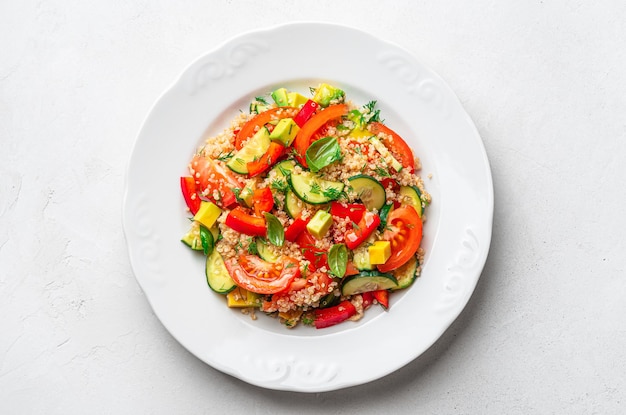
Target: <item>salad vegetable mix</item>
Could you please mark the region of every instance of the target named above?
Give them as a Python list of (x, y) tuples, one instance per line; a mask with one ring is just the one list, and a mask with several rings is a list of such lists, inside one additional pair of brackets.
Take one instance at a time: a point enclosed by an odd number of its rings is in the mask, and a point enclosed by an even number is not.
[(390, 306), (390, 293), (410, 286), (420, 273), (424, 252), (420, 247), (425, 209), (431, 198), (418, 174), (420, 163), (402, 137), (384, 124), (374, 100), (360, 107), (347, 100), (345, 92), (324, 82), (311, 90), (312, 98), (281, 87), (267, 96), (254, 98), (245, 114), (241, 112), (222, 133), (208, 138), (189, 163), (189, 175), (180, 178), (181, 191), (189, 212), (193, 215), (189, 231), (181, 240), (206, 258), (206, 277), (210, 289), (224, 296), (228, 307), (239, 308), (256, 318), (256, 310), (276, 317), (289, 328), (301, 323), (321, 328), (361, 318), (366, 310), (376, 304), (387, 310)]

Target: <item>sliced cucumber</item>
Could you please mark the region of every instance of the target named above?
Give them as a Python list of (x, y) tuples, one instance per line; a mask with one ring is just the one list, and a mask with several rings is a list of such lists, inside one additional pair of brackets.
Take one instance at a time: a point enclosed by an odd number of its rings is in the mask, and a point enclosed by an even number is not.
[(285, 198), (285, 202), (284, 206), (287, 213), (291, 218), (295, 219), (299, 216), (304, 209), (305, 205), (293, 192), (290, 188), (286, 193)]
[(182, 242), (193, 250), (202, 251), (203, 249), (201, 240), (200, 235), (200, 226), (199, 222), (193, 221), (190, 229), (188, 233), (184, 235), (181, 239)]
[(377, 271), (364, 271), (356, 275), (345, 278), (342, 287), (342, 294), (346, 296), (384, 289), (392, 289), (398, 287), (398, 282), (393, 275), (381, 273)]
[(360, 271), (370, 271), (375, 269), (375, 266), (371, 264), (369, 254), (369, 246), (374, 242), (376, 238), (373, 233), (366, 241), (353, 250), (353, 262), (356, 268)]
[(359, 175), (348, 178), (351, 186), (357, 194), (357, 196), (370, 211), (374, 209), (380, 211), (385, 204), (386, 200), (386, 193), (382, 184), (372, 177), (367, 175)]
[(421, 218), (423, 213), (423, 207), (421, 197), (421, 192), (417, 186), (401, 186), (399, 191), (401, 198), (401, 204), (413, 206), (417, 212), (419, 217)]
[(217, 250), (214, 250), (207, 258), (206, 262), (205, 273), (209, 287), (214, 291), (221, 294), (226, 294), (231, 291), (237, 286), (230, 276), (221, 255)]
[(280, 256), (272, 249), (270, 245), (266, 243), (263, 239), (259, 238), (255, 238), (258, 255), (264, 260), (271, 263), (275, 263), (279, 260)]
[(419, 263), (416, 256), (413, 256), (407, 263), (403, 265), (399, 268), (393, 271), (393, 276), (397, 279), (398, 283), (397, 287), (392, 288), (392, 290), (397, 290), (409, 287), (415, 280), (418, 276), (417, 272)]
[(293, 171), (297, 163), (293, 160), (285, 160), (276, 164), (276, 165), (270, 170), (275, 172), (277, 178), (286, 178), (287, 175)]
[(269, 137), (270, 134), (267, 128), (263, 127), (254, 135), (248, 141), (226, 164), (229, 168), (237, 173), (244, 174), (248, 173), (247, 163), (258, 159), (266, 153), (270, 145), (271, 141)]
[(345, 185), (341, 182), (331, 181), (322, 179), (310, 172), (303, 172), (298, 174), (291, 173), (288, 178), (289, 185), (297, 197), (303, 201), (312, 204), (323, 204), (339, 198), (343, 191)]

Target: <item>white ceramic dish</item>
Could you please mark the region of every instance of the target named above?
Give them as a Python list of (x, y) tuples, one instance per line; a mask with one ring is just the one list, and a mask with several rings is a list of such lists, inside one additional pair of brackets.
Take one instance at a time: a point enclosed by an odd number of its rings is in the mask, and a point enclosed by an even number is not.
[[(453, 93), (442, 79), (401, 48), (354, 29), (328, 24), (296, 23), (245, 34), (231, 40), (192, 63), (154, 105), (140, 131), (128, 166), (123, 213), (123, 223), (133, 270), (158, 318), (175, 338), (194, 355), (215, 368), (250, 383), (270, 389), (310, 392), (328, 391), (365, 383), (385, 376), (415, 359), (434, 343), (462, 311), (471, 296), (484, 265), (490, 244), (493, 209), (493, 189), (489, 165), (479, 134)], [(288, 331), (274, 319), (261, 315), (257, 321), (226, 307), (223, 299), (208, 289), (204, 276), (204, 261), (179, 241), (189, 225), (179, 187), (179, 177), (186, 174), (187, 162), (207, 134), (220, 132), (239, 110), (246, 110), (250, 99), (282, 85), (305, 93), (322, 80), (341, 87), (355, 103), (363, 104), (375, 98), (385, 122), (403, 136), (423, 162), (422, 176), (434, 202), (428, 207), (423, 245), (427, 253), (421, 276), (410, 289), (393, 294), (389, 312), (371, 308), (362, 320), (320, 330), (305, 326)]]

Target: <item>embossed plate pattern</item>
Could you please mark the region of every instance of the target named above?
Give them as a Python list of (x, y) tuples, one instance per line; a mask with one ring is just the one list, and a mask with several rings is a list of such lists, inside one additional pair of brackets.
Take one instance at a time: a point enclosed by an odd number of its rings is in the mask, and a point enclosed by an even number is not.
[[(365, 383), (384, 376), (412, 361), (432, 345), (462, 311), (475, 288), (487, 256), (491, 238), (493, 191), (488, 161), (479, 134), (452, 91), (438, 76), (403, 49), (357, 30), (329, 24), (297, 23), (245, 34), (229, 41), (192, 63), (153, 106), (140, 131), (128, 166), (123, 213), (123, 223), (133, 270), (153, 309), (168, 331), (187, 349), (210, 366), (255, 385), (273, 389), (310, 392), (333, 390)], [(177, 179), (186, 173), (186, 163), (207, 135), (221, 131), (240, 110), (246, 110), (251, 97), (267, 93), (282, 85), (305, 93), (322, 80), (340, 86), (355, 103), (362, 104), (376, 98), (384, 120), (407, 140), (422, 161), (422, 175), (434, 200), (428, 209), (423, 246), (427, 252), (422, 275), (410, 289), (393, 294), (388, 313), (373, 307), (359, 323), (348, 322), (322, 331), (303, 326), (289, 331), (272, 318), (262, 315), (255, 321), (225, 306), (224, 301), (206, 287), (203, 260), (179, 242), (189, 225)], [(301, 50), (305, 42), (304, 53), (285, 53), (291, 50)], [(320, 35), (309, 41), (312, 32)]]

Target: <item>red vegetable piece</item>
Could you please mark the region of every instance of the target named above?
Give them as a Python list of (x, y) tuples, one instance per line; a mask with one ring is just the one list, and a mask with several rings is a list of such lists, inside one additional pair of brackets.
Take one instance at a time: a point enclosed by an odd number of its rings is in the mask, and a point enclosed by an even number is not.
[(372, 292), (373, 297), (374, 297), (381, 306), (386, 310), (388, 309), (389, 305), (389, 292), (386, 290), (378, 290)]
[(359, 223), (363, 216), (363, 215), (367, 210), (365, 205), (359, 203), (343, 204), (341, 202), (333, 201), (331, 204), (330, 213), (334, 216), (350, 219), (352, 222)]
[(263, 213), (271, 211), (274, 205), (274, 201), (273, 194), (269, 187), (254, 190), (252, 198), (252, 207), (256, 216), (259, 217), (264, 217)]
[(291, 107), (278, 107), (259, 113), (244, 124), (235, 137), (234, 145), (236, 150), (243, 148), (243, 143), (253, 136), (258, 129), (271, 121), (292, 117), (298, 112), (298, 109)]
[(192, 214), (195, 215), (198, 211), (201, 204), (201, 200), (199, 195), (197, 191), (196, 183), (194, 178), (190, 176), (184, 176), (180, 178), (182, 194), (187, 206)]
[(286, 240), (291, 242), (295, 242), (298, 237), (299, 237), (301, 233), (305, 231), (307, 223), (309, 222), (309, 219), (304, 219), (300, 216), (295, 219), (293, 223), (285, 230), (284, 236)]
[(316, 239), (305, 229), (296, 239), (296, 243), (300, 246), (303, 256), (310, 262), (309, 271), (314, 271), (324, 266), (328, 268), (327, 255), (327, 251), (316, 247), (315, 243)]
[(353, 250), (371, 235), (380, 223), (380, 217), (370, 211), (366, 211), (356, 227), (354, 226), (346, 232), (344, 239), (348, 249)]
[(248, 214), (240, 205), (231, 210), (224, 221), (226, 225), (237, 232), (252, 236), (266, 236), (267, 230), (265, 220), (263, 217), (258, 217)]
[(301, 128), (313, 115), (318, 110), (319, 104), (313, 100), (309, 99), (303, 106), (295, 117), (293, 118), (295, 123)]
[(249, 176), (252, 177), (256, 176), (264, 172), (274, 165), (280, 158), (285, 152), (286, 148), (282, 144), (275, 142), (271, 142), (267, 152), (262, 155), (258, 160), (247, 163), (247, 167)]
[(345, 300), (335, 306), (321, 309), (314, 309), (314, 326), (318, 329), (329, 327), (340, 323), (355, 315), (357, 311), (354, 305), (349, 300)]

